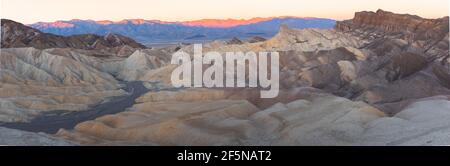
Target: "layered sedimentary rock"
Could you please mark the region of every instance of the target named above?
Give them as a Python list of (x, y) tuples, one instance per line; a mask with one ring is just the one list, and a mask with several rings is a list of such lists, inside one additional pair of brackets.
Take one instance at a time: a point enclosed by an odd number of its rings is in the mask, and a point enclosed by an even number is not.
[(339, 47), (359, 47), (365, 43), (365, 41), (347, 34), (338, 33), (333, 29), (297, 29), (289, 28), (285, 25), (281, 25), (279, 33), (272, 38), (266, 41), (265, 47), (271, 48), (277, 48), (278, 51), (285, 50), (297, 50), (306, 51), (327, 50)]
[[(381, 10), (374, 12), (356, 12), (354, 19), (337, 22), (336, 29), (341, 32), (367, 40), (369, 42), (358, 49), (365, 50), (373, 55), (370, 59), (379, 59), (381, 63), (378, 64), (373, 71), (355, 78), (338, 93), (345, 94), (352, 99), (361, 100), (374, 105), (388, 113), (394, 114), (400, 111), (402, 103), (411, 100), (438, 95), (445, 95), (449, 94), (449, 90), (446, 84), (446, 77), (450, 71), (448, 66), (449, 42), (448, 38), (449, 30), (449, 16), (436, 19), (427, 19), (412, 15), (404, 14), (397, 14)], [(354, 64), (362, 62), (351, 62)]]
[[(230, 44), (229, 42), (215, 41), (203, 44), (203, 52), (216, 51), (221, 53), (228, 52), (236, 52), (240, 51), (243, 52), (252, 51), (256, 52), (263, 51), (287, 51), (291, 50), (304, 51), (313, 51), (334, 49), (340, 47), (354, 47), (356, 48), (363, 45), (365, 41), (348, 34), (341, 33), (333, 29), (300, 29), (290, 28), (286, 25), (282, 25), (278, 33), (273, 37), (264, 41), (256, 42), (237, 42), (237, 40), (232, 40), (234, 44)], [(181, 50), (189, 53), (193, 53), (193, 45), (189, 45), (181, 48)]]
[(408, 49), (416, 51), (418, 50), (429, 56), (443, 56), (448, 55), (449, 31), (449, 18), (448, 16), (436, 19), (426, 19), (418, 16), (406, 14), (397, 14), (381, 10), (377, 10), (376, 12), (356, 12), (354, 19), (337, 22), (336, 27), (337, 30), (341, 31), (374, 41), (370, 44), (365, 46), (369, 48), (380, 47), (379, 49), (389, 49), (389, 46), (382, 43), (387, 44), (386, 40), (402, 40), (409, 44), (403, 49)]
[[(147, 74), (152, 70), (160, 68), (167, 65), (170, 61), (169, 53), (159, 50), (150, 50), (140, 50), (136, 51), (121, 63), (121, 69), (118, 74), (118, 78), (120, 79), (129, 81), (134, 80), (143, 80), (147, 81), (150, 79), (144, 79)], [(166, 75), (170, 75), (170, 73), (163, 73)]]
[(6, 121), (10, 122), (19, 121), (26, 121), (47, 111), (58, 110), (73, 111), (86, 110), (89, 106), (100, 102), (109, 97), (124, 95), (125, 93), (120, 87), (119, 82), (114, 79), (110, 74), (100, 71), (95, 65), (100, 63), (99, 59), (79, 53), (68, 51), (51, 49), (47, 50), (41, 50), (33, 48), (10, 48), (1, 50), (0, 63), (0, 121)]
[(428, 19), (422, 18), (418, 16), (406, 14), (397, 14), (379, 9), (375, 12), (369, 12), (365, 11), (361, 12), (356, 12), (354, 18), (351, 20), (342, 21), (337, 23), (336, 27), (340, 30), (347, 31), (352, 31), (356, 28), (374, 28), (382, 31), (385, 33), (403, 33), (411, 39), (413, 40), (432, 39), (441, 38), (445, 36), (448, 32), (448, 16), (443, 18), (435, 19)]

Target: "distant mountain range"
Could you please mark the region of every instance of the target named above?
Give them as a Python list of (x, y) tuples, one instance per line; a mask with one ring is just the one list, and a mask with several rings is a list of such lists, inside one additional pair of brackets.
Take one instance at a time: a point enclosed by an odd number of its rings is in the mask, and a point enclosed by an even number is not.
[(104, 54), (117, 54), (121, 56), (127, 56), (134, 52), (137, 49), (145, 48), (145, 46), (128, 37), (122, 35), (109, 33), (101, 36), (93, 34), (83, 34), (67, 36), (62, 36), (48, 33), (44, 33), (38, 30), (8, 19), (1, 19), (1, 48), (33, 47), (38, 49), (55, 48), (71, 48), (89, 50), (95, 50), (100, 51)]
[(284, 16), (286, 17), (255, 18), (247, 20), (227, 19), (223, 20), (217, 19), (206, 19), (193, 21), (179, 22), (169, 22), (156, 20), (128, 19), (116, 22), (107, 20), (102, 21), (84, 20), (76, 20), (49, 22), (40, 22), (28, 25), (44, 32), (65, 36), (81, 34), (90, 34), (105, 35), (109, 33), (114, 33), (130, 37), (142, 43), (188, 42), (197, 41), (204, 41), (220, 39), (230, 39), (234, 37), (243, 38), (247, 38), (255, 36), (267, 37), (271, 37), (277, 33), (281, 24), (285, 24), (294, 28), (331, 28), (335, 26), (336, 21), (331, 19), (315, 18), (307, 17), (307, 18)]

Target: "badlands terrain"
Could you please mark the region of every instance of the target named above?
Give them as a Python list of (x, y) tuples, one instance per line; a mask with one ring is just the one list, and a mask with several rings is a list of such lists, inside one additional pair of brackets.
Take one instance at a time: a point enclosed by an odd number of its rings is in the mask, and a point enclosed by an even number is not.
[(276, 35), (270, 38), (255, 37), (244, 40), (236, 38), (226, 41), (213, 41), (203, 45), (203, 52), (214, 51), (220, 52), (275, 51), (280, 52), (280, 92), (277, 98), (261, 99), (258, 88), (173, 88), (170, 81), (171, 73), (177, 66), (170, 64), (171, 55), (178, 51), (193, 52), (193, 44), (182, 44), (159, 48), (149, 48), (125, 36), (109, 33), (103, 36), (87, 34), (70, 36), (62, 36), (46, 33), (13, 21), (2, 19), (0, 70), (0, 145), (9, 145), (450, 145), (450, 69), (449, 46), (449, 17), (426, 19), (415, 15), (398, 14), (380, 10), (374, 12), (357, 12), (353, 19), (337, 22), (334, 28), (324, 29), (296, 29), (283, 24)]

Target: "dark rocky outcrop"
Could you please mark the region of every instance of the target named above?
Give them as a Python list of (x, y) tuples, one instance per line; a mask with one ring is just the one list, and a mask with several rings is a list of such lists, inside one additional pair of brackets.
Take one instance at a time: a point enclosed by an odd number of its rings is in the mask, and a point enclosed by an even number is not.
[(392, 58), (391, 62), (388, 66), (389, 69), (386, 74), (386, 79), (389, 81), (395, 81), (395, 80), (403, 78), (415, 73), (423, 69), (427, 65), (427, 61), (425, 57), (412, 53), (404, 53), (399, 55)]
[(379, 9), (375, 12), (369, 12), (365, 11), (361, 12), (356, 12), (354, 17), (352, 20), (338, 21), (336, 25), (336, 29), (343, 31), (350, 31), (356, 28), (371, 29), (381, 30), (387, 33), (403, 33), (406, 38), (414, 40), (421, 40), (442, 38), (447, 32), (448, 34), (449, 16), (437, 19), (426, 19), (415, 15), (403, 14), (397, 14)]
[[(415, 15), (405, 14), (398, 14), (386, 11), (380, 9), (375, 12), (356, 12), (353, 19), (337, 22), (335, 30), (354, 36), (368, 42), (358, 49), (376, 55), (370, 57), (372, 63), (376, 62), (374, 60), (382, 62), (371, 71), (361, 77), (357, 76), (352, 82), (341, 89), (342, 93), (349, 96), (354, 100), (358, 100), (366, 102), (378, 108), (389, 115), (394, 115), (406, 104), (421, 98), (449, 94), (450, 80), (450, 74), (448, 69), (449, 63), (448, 59), (449, 55), (449, 16), (435, 19), (427, 19)], [(356, 74), (362, 69), (356, 68)]]
[(256, 36), (254, 37), (253, 37), (247, 40), (247, 42), (252, 43), (254, 43), (266, 41), (266, 39), (262, 37)]
[(243, 42), (239, 39), (235, 37), (234, 36), (231, 40), (227, 41), (227, 44), (231, 45), (234, 44), (242, 44)]
[(447, 67), (441, 65), (435, 64), (432, 70), (433, 72), (439, 80), (439, 81), (443, 87), (444, 86), (450, 89), (450, 69), (447, 65)]
[(11, 20), (3, 19), (1, 21), (2, 36), (1, 41), (1, 48), (31, 47), (40, 49), (53, 48), (70, 48), (90, 50), (103, 50), (107, 49), (112, 51), (116, 53), (131, 54), (133, 51), (124, 51), (130, 48), (134, 49), (141, 48), (145, 48), (145, 46), (137, 42), (130, 38), (121, 35), (115, 34), (109, 34), (102, 36), (91, 34), (75, 35), (66, 37), (42, 32), (33, 28), (29, 27), (17, 22)]
[(336, 30), (348, 33), (373, 41), (368, 47), (375, 48), (379, 48), (378, 54), (386, 54), (391, 49), (386, 49), (386, 51), (381, 51), (386, 45), (382, 43), (395, 42), (403, 42), (406, 47), (401, 48), (404, 50), (408, 49), (423, 53), (430, 57), (441, 57), (447, 55), (448, 46), (449, 22), (449, 16), (435, 19), (429, 19), (418, 17), (420, 16), (405, 14), (397, 14), (379, 9), (375, 12), (369, 12), (365, 11), (361, 12), (356, 12), (354, 18), (350, 20), (338, 21), (335, 27)]

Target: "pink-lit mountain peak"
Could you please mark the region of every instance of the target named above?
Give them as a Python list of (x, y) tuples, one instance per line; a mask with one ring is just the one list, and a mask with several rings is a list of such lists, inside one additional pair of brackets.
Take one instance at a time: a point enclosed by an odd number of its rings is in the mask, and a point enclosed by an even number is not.
[(157, 20), (153, 20), (135, 19), (124, 19), (120, 21), (114, 21), (106, 20), (94, 21), (98, 24), (106, 25), (113, 24), (136, 24), (134, 25), (141, 24), (153, 24), (157, 23), (162, 24), (172, 24), (176, 22), (169, 22)]
[(206, 27), (225, 28), (237, 26), (242, 25), (247, 25), (279, 18), (293, 18), (312, 19), (316, 19), (312, 17), (306, 17), (284, 16), (277, 17), (265, 17), (267, 18), (257, 17), (249, 19), (204, 19), (189, 21), (173, 22), (156, 20), (134, 19), (126, 19), (119, 21), (102, 20), (98, 21), (88, 20), (74, 19), (67, 21), (43, 22), (36, 23), (41, 27), (48, 28), (69, 28), (74, 26), (73, 22), (85, 21), (92, 22), (103, 25), (118, 24), (156, 24), (179, 24), (187, 26), (199, 26)]
[(192, 21), (188, 21), (182, 22), (183, 25), (192, 26), (214, 27), (219, 27), (224, 28), (242, 25), (245, 25), (252, 24), (264, 21), (268, 21), (273, 19), (282, 18), (294, 18), (311, 19), (315, 19), (312, 17), (305, 17), (285, 16), (280, 16), (278, 17), (266, 17), (268, 18), (257, 17), (249, 19), (204, 19)]
[(272, 18), (254, 18), (246, 20), (244, 19), (204, 19), (191, 21), (187, 21), (180, 23), (187, 26), (194, 26), (213, 27), (223, 27), (221, 28), (237, 26), (242, 25), (246, 25), (260, 22), (269, 20)]
[(41, 25), (40, 26), (40, 27), (47, 28), (67, 28), (74, 27), (74, 24), (69, 23), (65, 21), (57, 21), (53, 22), (38, 22), (37, 24)]

